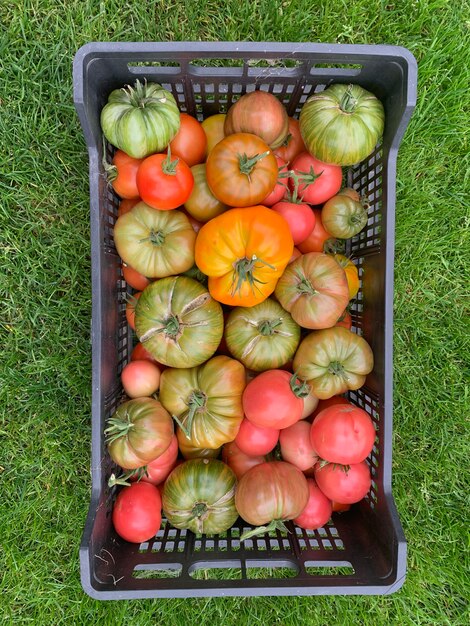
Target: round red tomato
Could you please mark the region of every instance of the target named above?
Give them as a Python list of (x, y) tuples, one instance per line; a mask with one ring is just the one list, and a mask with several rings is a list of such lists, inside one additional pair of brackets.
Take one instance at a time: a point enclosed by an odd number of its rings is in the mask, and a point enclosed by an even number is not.
[(318, 487), (314, 479), (310, 478), (307, 481), (309, 489), (309, 499), (306, 506), (298, 517), (293, 520), (296, 525), (302, 528), (314, 530), (323, 527), (331, 517), (332, 511), (332, 503), (323, 493)]
[(283, 370), (268, 370), (258, 375), (247, 385), (243, 394), (243, 407), (246, 418), (256, 425), (262, 427), (278, 429), (286, 428), (301, 419), (304, 406), (303, 399), (309, 392), (305, 384), (299, 382), (294, 375)]
[(310, 234), (314, 230), (316, 220), (315, 215), (310, 206), (304, 203), (296, 203), (288, 201), (280, 201), (273, 205), (272, 209), (283, 216), (287, 222), (295, 245), (302, 243)]
[(135, 331), (135, 307), (138, 300), (142, 292), (137, 292), (130, 297), (126, 304), (126, 318), (129, 325)]
[(207, 137), (201, 124), (193, 117), (186, 113), (181, 113), (180, 118), (180, 128), (173, 140), (169, 143), (172, 156), (181, 158), (189, 167), (201, 163), (205, 160), (207, 145)]
[(276, 156), (279, 174), (277, 183), (273, 190), (259, 203), (264, 206), (271, 207), (281, 201), (285, 194), (287, 189), (287, 184), (288, 178), (287, 176), (288, 170), (286, 162), (280, 157)]
[(158, 390), (160, 379), (160, 370), (157, 365), (146, 360), (135, 360), (128, 363), (122, 370), (121, 379), (124, 390), (130, 398), (136, 398), (150, 396)]
[(333, 245), (336, 241), (331, 234), (327, 232), (322, 223), (321, 218), (321, 210), (317, 209), (312, 209), (315, 217), (315, 225), (313, 229), (306, 239), (297, 246), (303, 255), (310, 252), (325, 252), (325, 246)]
[(279, 438), (279, 429), (261, 427), (254, 424), (245, 418), (242, 422), (238, 433), (235, 442), (242, 452), (250, 456), (263, 455), (267, 454), (273, 450), (277, 443)]
[(315, 479), (318, 486), (325, 495), (331, 500), (340, 502), (344, 504), (351, 504), (362, 500), (369, 491), (371, 484), (371, 477), (369, 468), (366, 462), (364, 461), (360, 463), (346, 466), (330, 463), (323, 466), (317, 464), (315, 468)]
[(161, 497), (159, 491), (154, 485), (144, 482), (135, 482), (128, 487), (124, 487), (118, 495), (114, 505), (112, 517), (114, 527), (118, 535), (125, 540), (134, 543), (141, 543), (154, 537), (160, 528), (161, 522)]
[(303, 152), (296, 157), (293, 162), (291, 167), (295, 175), (291, 177), (289, 182), (291, 189), (294, 189), (295, 181), (297, 177), (299, 181), (298, 194), (300, 199), (310, 204), (317, 205), (322, 204), (338, 193), (341, 187), (342, 181), (342, 170), (340, 166), (323, 163), (311, 155), (307, 152)]
[(346, 406), (340, 405), (334, 405), (319, 412), (312, 425), (310, 435), (312, 445), (318, 453), (319, 457), (331, 463), (347, 465), (360, 463), (367, 458), (373, 448), (376, 432), (372, 420), (366, 411), (353, 405)]
[(267, 459), (262, 455), (250, 456), (242, 452), (234, 441), (224, 445), (222, 449), (222, 459), (232, 470), (235, 474), (238, 480), (250, 469), (255, 466), (264, 463)]
[(124, 279), (130, 287), (139, 291), (143, 291), (151, 282), (148, 278), (141, 274), (125, 263), (122, 263), (122, 271)]
[(280, 436), (279, 438), (282, 458), (286, 461), (291, 463), (303, 471), (305, 471), (312, 467), (318, 460), (318, 455), (311, 443), (310, 437), (311, 423), (301, 420), (291, 426), (280, 431)]
[(167, 154), (155, 154), (146, 158), (141, 165), (137, 174), (137, 184), (140, 197), (147, 205), (160, 210), (169, 210), (177, 208), (186, 202), (192, 192), (194, 180), (190, 167), (180, 158), (172, 159), (170, 150)]
[(106, 173), (108, 182), (112, 185), (114, 190), (121, 198), (130, 200), (139, 198), (139, 194), (136, 181), (137, 172), (143, 160), (144, 159), (136, 159), (128, 155), (121, 150), (117, 150), (114, 156), (112, 165), (103, 161), (103, 163)]
[(332, 397), (324, 400), (319, 400), (316, 408), (311, 416), (310, 415), (309, 421), (311, 421), (322, 411), (327, 408), (331, 406), (338, 405), (350, 405), (351, 403), (343, 396), (338, 396), (336, 395)]

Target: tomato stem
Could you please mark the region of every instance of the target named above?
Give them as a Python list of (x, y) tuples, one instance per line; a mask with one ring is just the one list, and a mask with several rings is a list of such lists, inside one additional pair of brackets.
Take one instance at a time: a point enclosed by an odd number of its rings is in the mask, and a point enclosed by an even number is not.
[(178, 317), (172, 314), (165, 320), (164, 333), (175, 339), (178, 334), (180, 329), (180, 323)]
[(178, 163), (179, 163), (179, 157), (172, 161), (171, 158), (171, 149), (169, 144), (168, 147), (168, 151), (166, 159), (162, 163), (162, 170), (165, 175), (175, 176)]
[(282, 532), (288, 533), (290, 532), (285, 525), (284, 520), (273, 520), (266, 526), (260, 526), (253, 528), (253, 529), (242, 534), (239, 541), (244, 541), (252, 537), (279, 530)]
[(351, 83), (343, 95), (339, 104), (340, 109), (345, 113), (353, 113), (357, 105), (357, 100), (352, 94), (353, 86)]
[(105, 435), (107, 435), (106, 443), (108, 444), (112, 443), (122, 437), (127, 435), (129, 431), (134, 425), (132, 422), (128, 421), (121, 420), (121, 419), (112, 417), (106, 421), (110, 425), (104, 431)]
[(270, 154), (269, 150), (260, 154), (256, 154), (252, 157), (248, 157), (246, 153), (238, 155), (239, 159), (239, 168), (241, 173), (246, 175), (250, 180), (250, 176), (257, 162)]
[(196, 413), (201, 411), (205, 408), (207, 400), (206, 394), (200, 390), (193, 390), (190, 395), (187, 402), (188, 411), (180, 421), (174, 414), (173, 417), (187, 438), (191, 439), (192, 425)]
[(331, 374), (339, 376), (340, 377), (344, 379), (342, 380), (347, 380), (347, 376), (344, 367), (341, 363), (337, 361), (332, 361), (328, 367), (328, 372)]
[[(231, 287), (232, 287), (231, 293), (232, 297), (236, 294), (240, 292), (245, 281), (248, 283), (254, 295), (254, 288), (257, 287), (256, 283), (263, 284), (266, 283), (254, 277), (254, 270), (264, 266), (266, 266), (275, 271), (276, 267), (261, 259), (260, 259), (254, 254), (251, 259), (245, 257), (236, 261), (234, 264), (234, 268)], [(260, 267), (256, 268), (256, 263), (261, 263)]]
[(293, 393), (299, 398), (304, 398), (309, 395), (311, 388), (306, 381), (304, 381), (298, 378), (297, 371), (292, 376), (290, 380), (290, 387)]
[(311, 284), (307, 277), (298, 272), (299, 281), (297, 284), (297, 291), (302, 295), (309, 295), (313, 296), (318, 292)]
[(279, 318), (274, 320), (265, 319), (260, 321), (257, 326), (259, 331), (261, 335), (266, 336), (270, 336), (275, 334), (275, 328), (282, 324), (282, 320), (283, 319)]

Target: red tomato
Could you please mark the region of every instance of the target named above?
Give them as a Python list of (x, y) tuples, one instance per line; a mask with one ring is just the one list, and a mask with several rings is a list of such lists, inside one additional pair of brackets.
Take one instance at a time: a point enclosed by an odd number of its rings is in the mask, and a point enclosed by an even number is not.
[(142, 291), (149, 285), (151, 281), (146, 277), (141, 274), (128, 265), (124, 263), (122, 265), (122, 270), (124, 279), (128, 284), (129, 286), (138, 291)]
[(131, 296), (126, 304), (126, 318), (129, 325), (135, 331), (135, 308), (138, 300), (142, 292), (137, 292)]
[(121, 150), (117, 150), (113, 159), (113, 165), (105, 164), (105, 170), (109, 181), (118, 195), (122, 198), (131, 200), (139, 198), (139, 194), (136, 181), (137, 172), (143, 160), (144, 159), (136, 159), (128, 155)]
[(314, 466), (319, 457), (312, 445), (310, 439), (311, 423), (301, 420), (291, 426), (280, 431), (279, 438), (282, 458), (299, 468), (300, 470), (305, 471)]
[(316, 220), (314, 212), (309, 205), (302, 203), (297, 203), (285, 201), (275, 203), (271, 208), (285, 218), (287, 222), (295, 245), (303, 242), (310, 234), (314, 230)]
[(286, 428), (298, 421), (301, 417), (304, 406), (303, 397), (309, 393), (305, 389), (305, 385), (300, 385), (292, 374), (283, 370), (267, 370), (254, 378), (247, 386), (243, 394), (243, 407), (245, 415), (253, 424), (264, 427), (278, 429)]
[(269, 207), (271, 207), (282, 200), (287, 190), (288, 180), (287, 176), (281, 176), (281, 174), (287, 174), (288, 170), (286, 162), (281, 158), (276, 156), (276, 159), (279, 170), (279, 174), (278, 181), (276, 185), (272, 191), (268, 194), (260, 204)]
[(301, 136), (299, 126), (299, 121), (293, 118), (289, 117), (288, 126), (288, 134), (282, 145), (274, 150), (274, 154), (282, 158), (288, 163), (292, 162), (299, 153), (306, 151), (305, 145)]
[(299, 250), (304, 254), (311, 252), (324, 252), (324, 246), (329, 240), (336, 241), (331, 234), (327, 232), (323, 226), (321, 219), (321, 209), (312, 209), (315, 216), (315, 225), (313, 230), (303, 242), (298, 245)]
[(316, 408), (311, 416), (311, 420), (315, 419), (318, 414), (325, 409), (331, 406), (338, 405), (351, 405), (347, 398), (340, 396), (334, 396), (324, 400), (319, 400), (318, 404)]
[(124, 199), (120, 202), (118, 210), (118, 217), (127, 213), (139, 202), (142, 200), (139, 197), (135, 199)]
[(121, 375), (121, 379), (123, 387), (127, 395), (131, 398), (138, 398), (146, 396), (150, 396), (158, 390), (160, 379), (160, 370), (157, 365), (146, 360), (136, 360), (128, 363), (123, 369)]
[(181, 158), (189, 167), (204, 162), (206, 153), (207, 143), (207, 137), (201, 124), (193, 117), (185, 113), (181, 113), (180, 118), (180, 128), (177, 134), (170, 143), (170, 148), (172, 156)]
[(294, 247), (292, 256), (288, 264), (292, 263), (292, 262), (300, 256), (302, 255), (302, 254), (298, 248)]
[(323, 527), (331, 517), (332, 511), (332, 503), (323, 493), (318, 487), (314, 479), (310, 478), (307, 481), (309, 489), (309, 499), (306, 506), (298, 517), (293, 520), (296, 525), (302, 528), (314, 530)]
[(182, 205), (189, 197), (193, 188), (194, 180), (190, 167), (180, 158), (172, 159), (170, 153), (166, 154), (155, 154), (148, 157), (142, 162), (137, 174), (137, 184), (140, 196), (144, 202), (153, 208), (164, 210), (174, 209)]
[[(161, 455), (145, 466), (146, 472), (140, 477), (140, 480), (155, 485), (161, 484), (171, 472), (177, 462), (178, 450), (178, 441), (176, 435), (173, 435), (169, 448)], [(134, 482), (139, 480), (138, 476), (139, 472), (136, 472), (129, 480)]]
[(369, 491), (371, 484), (371, 477), (369, 468), (366, 462), (364, 461), (358, 464), (354, 464), (346, 467), (338, 464), (328, 463), (322, 467), (318, 463), (315, 468), (315, 479), (318, 486), (326, 496), (332, 500), (347, 504), (351, 504), (360, 501)]
[(332, 511), (341, 513), (350, 510), (350, 504), (338, 503), (340, 502), (333, 501), (332, 504)]
[[(298, 197), (304, 201), (314, 205), (322, 204), (338, 193), (342, 184), (342, 171), (341, 167), (337, 165), (327, 164), (320, 161), (307, 152), (303, 152), (294, 159), (291, 168), (299, 178)], [(289, 183), (291, 189), (294, 189), (294, 184), (295, 178), (291, 177)]]
[(134, 348), (131, 354), (131, 361), (141, 360), (145, 360), (150, 361), (157, 364), (162, 372), (165, 366), (164, 366), (159, 363), (154, 358), (145, 348), (142, 343), (138, 342)]
[(161, 497), (157, 488), (152, 484), (140, 482), (136, 482), (122, 489), (118, 495), (113, 509), (112, 518), (114, 527), (118, 535), (125, 540), (134, 543), (141, 543), (154, 537), (160, 528), (161, 522)]
[(277, 443), (279, 438), (279, 429), (268, 428), (257, 426), (245, 418), (242, 422), (238, 433), (235, 442), (240, 450), (244, 453), (250, 456), (263, 455), (267, 454), (273, 450)]
[(319, 457), (331, 463), (347, 465), (360, 463), (368, 457), (374, 445), (376, 434), (373, 422), (367, 412), (360, 408), (353, 405), (346, 406), (340, 405), (333, 405), (320, 412), (312, 423), (310, 436), (312, 445), (318, 453)]
[(251, 456), (247, 455), (241, 451), (235, 442), (231, 442), (224, 445), (222, 451), (222, 459), (232, 470), (235, 474), (238, 480), (251, 468), (255, 466), (263, 463), (266, 461), (265, 457), (261, 455), (255, 456)]

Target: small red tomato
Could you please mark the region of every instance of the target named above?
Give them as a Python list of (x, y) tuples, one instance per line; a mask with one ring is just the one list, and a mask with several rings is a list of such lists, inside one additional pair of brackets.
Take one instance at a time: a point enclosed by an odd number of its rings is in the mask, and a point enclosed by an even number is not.
[(137, 184), (140, 196), (144, 202), (153, 208), (161, 210), (172, 210), (182, 205), (190, 196), (194, 183), (194, 178), (189, 166), (180, 158), (172, 159), (170, 151), (166, 154), (155, 154), (145, 158), (139, 169), (137, 175)]
[(290, 187), (294, 190), (295, 180), (297, 176), (299, 181), (298, 197), (309, 204), (317, 205), (322, 204), (338, 193), (342, 184), (342, 170), (340, 166), (325, 163), (312, 156), (307, 152), (303, 152), (294, 159), (291, 168), (295, 173), (295, 177), (290, 178)]
[(282, 200), (288, 188), (288, 179), (287, 174), (288, 170), (286, 162), (281, 158), (276, 156), (276, 159), (279, 170), (279, 176), (276, 185), (272, 191), (268, 194), (260, 204), (269, 207), (271, 207)]
[(279, 438), (279, 429), (261, 427), (251, 423), (246, 417), (241, 423), (235, 442), (240, 450), (244, 453), (250, 456), (263, 455), (267, 454), (273, 450), (277, 443)]
[(222, 459), (232, 470), (235, 474), (238, 480), (250, 469), (255, 466), (264, 463), (267, 459), (262, 455), (254, 456), (250, 456), (242, 452), (234, 441), (224, 445), (222, 449)]
[(131, 157), (121, 150), (117, 150), (114, 156), (112, 165), (105, 164), (105, 169), (108, 181), (113, 187), (115, 191), (121, 198), (130, 200), (139, 198), (136, 179), (138, 170), (143, 160)]
[[(128, 479), (133, 482), (138, 480), (156, 485), (161, 484), (167, 477), (175, 466), (178, 454), (178, 441), (176, 435), (173, 435), (170, 445), (164, 453), (146, 465), (146, 473), (137, 471)], [(140, 478), (138, 474), (142, 474)]]
[(310, 478), (307, 481), (309, 489), (309, 499), (306, 506), (298, 517), (293, 520), (296, 525), (302, 528), (314, 530), (323, 527), (331, 517), (332, 511), (332, 504), (329, 498), (327, 498), (319, 488), (314, 479)]
[(154, 537), (160, 528), (161, 522), (161, 496), (156, 486), (143, 482), (136, 482), (122, 489), (116, 499), (113, 509), (112, 518), (114, 527), (118, 535), (125, 540), (134, 543), (141, 543)]
[(124, 390), (130, 398), (137, 398), (150, 396), (158, 390), (160, 381), (160, 370), (157, 365), (146, 360), (136, 360), (128, 363), (123, 369), (121, 375), (121, 379)]
[(340, 502), (333, 501), (332, 504), (332, 511), (341, 513), (350, 510), (350, 504), (338, 503)]
[(151, 280), (141, 274), (128, 265), (124, 263), (122, 265), (122, 270), (124, 279), (128, 284), (129, 286), (138, 291), (142, 291), (150, 284)]
[(371, 485), (371, 477), (369, 468), (366, 462), (364, 461), (360, 463), (347, 466), (329, 463), (323, 466), (318, 463), (315, 467), (315, 479), (319, 487), (322, 491), (330, 500), (340, 502), (346, 504), (352, 504), (361, 500), (365, 497), (369, 490)]
[(321, 219), (321, 210), (317, 209), (312, 209), (315, 216), (315, 227), (305, 240), (297, 246), (303, 255), (310, 252), (324, 252), (325, 244), (330, 241), (337, 241), (333, 237), (323, 226)]
[(172, 156), (181, 158), (189, 167), (204, 162), (207, 148), (207, 138), (204, 129), (197, 119), (185, 113), (181, 113), (180, 118), (180, 128), (177, 134), (170, 143), (170, 148)]
[(295, 245), (302, 243), (311, 233), (315, 226), (316, 217), (313, 211), (308, 204), (300, 203), (296, 203), (284, 200), (276, 203), (271, 208), (285, 218), (287, 222)]

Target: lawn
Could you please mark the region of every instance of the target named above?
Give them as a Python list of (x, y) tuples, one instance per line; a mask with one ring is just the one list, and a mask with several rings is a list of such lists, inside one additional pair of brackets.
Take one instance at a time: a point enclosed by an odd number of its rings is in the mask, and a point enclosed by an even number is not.
[[(4, 624), (74, 624), (91, 623), (140, 626), (157, 623), (171, 624), (356, 625), (456, 625), (469, 623), (468, 532), (468, 452), (469, 378), (468, 269), (470, 262), (468, 101), (470, 4), (440, 0), (369, 0), (320, 2), (264, 0), (134, 2), (77, 0), (0, 2), (0, 257), (2, 312), (0, 321), (3, 356), (0, 368), (1, 435), (0, 460), (1, 586), (0, 609)], [(88, 206), (88, 158), (72, 99), (72, 58), (79, 47), (89, 41), (199, 40), (299, 41), (404, 45), (412, 51), (419, 63), (418, 105), (400, 149), (398, 162), (395, 287), (394, 424), (393, 491), (409, 545), (407, 582), (400, 591), (390, 597), (348, 597), (173, 600), (99, 603), (84, 595), (79, 580), (78, 548), (89, 501), (91, 366), (90, 328), (91, 300)]]

